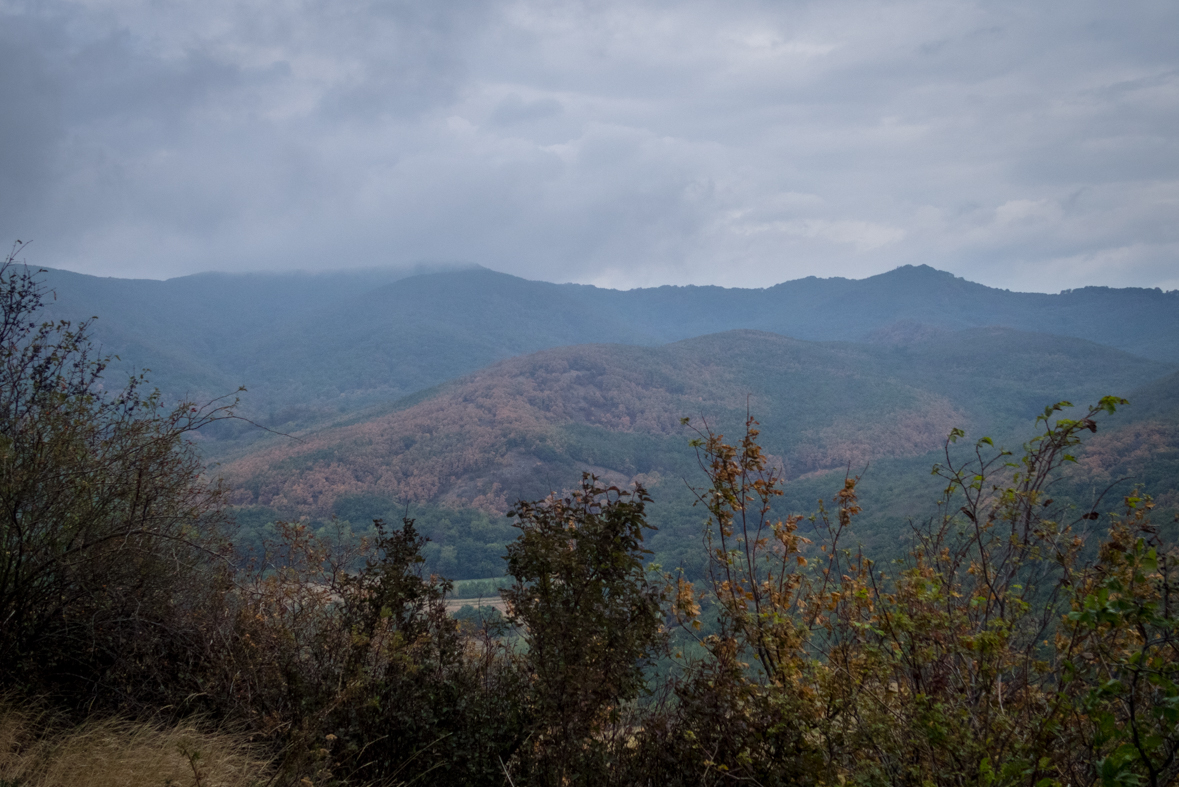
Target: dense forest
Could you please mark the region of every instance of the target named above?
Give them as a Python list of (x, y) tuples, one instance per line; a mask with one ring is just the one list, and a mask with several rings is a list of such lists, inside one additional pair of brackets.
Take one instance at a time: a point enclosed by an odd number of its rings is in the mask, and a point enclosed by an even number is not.
[[(110, 783), (349, 785), (797, 784), (1172, 785), (1179, 779), (1179, 553), (1176, 548), (1177, 390), (1174, 360), (1122, 327), (1114, 344), (1011, 328), (892, 325), (868, 341), (790, 339), (750, 324), (661, 346), (585, 346), (526, 354), (369, 410), (344, 408), (309, 431), (242, 442), (214, 474), (201, 447), (251, 427), (235, 398), (191, 399), (135, 376), (124, 386), (88, 323), (67, 322), (47, 309), (53, 282), (9, 259), (0, 269), (0, 535), (0, 784), (79, 784), (79, 768), (110, 771)], [(502, 577), (502, 604), (453, 612), (454, 579)], [(574, 289), (592, 317), (598, 295)], [(641, 297), (675, 299), (684, 293), (654, 291)]]
[[(501, 516), (513, 502), (575, 487), (584, 470), (622, 486), (641, 482), (658, 504), (652, 511), (660, 530), (652, 543), (658, 563), (683, 566), (699, 579), (699, 524), (685, 481), (700, 473), (681, 417), (704, 417), (721, 433), (740, 432), (747, 412), (755, 412), (762, 424), (762, 443), (784, 475), (787, 513), (807, 513), (850, 468), (863, 476), (863, 493), (871, 511), (859, 531), (862, 542), (877, 547), (893, 542), (909, 518), (923, 514), (938, 493), (927, 472), (954, 427), (1018, 444), (1046, 401), (1093, 401), (1109, 391), (1125, 392), (1136, 404), (1120, 414), (1069, 475), (1076, 496), (1090, 496), (1122, 472), (1140, 477), (1145, 465), (1161, 468), (1176, 457), (1175, 420), (1164, 407), (1178, 405), (1179, 385), (1160, 385), (1153, 398), (1145, 389), (1174, 368), (1081, 340), (993, 328), (932, 335), (894, 344), (804, 342), (762, 332), (733, 331), (650, 348), (602, 344), (553, 349), (509, 360), (380, 409), (363, 411), (341, 424), (291, 438), (275, 437), (219, 469), (233, 486), (240, 521), (251, 531), (277, 519), (303, 519), (326, 527), (335, 517), (361, 529), (374, 518), (397, 519), (410, 512), (432, 541), (428, 567), (455, 580), (489, 576), (486, 557), (513, 536)], [(1175, 474), (1146, 477), (1156, 498), (1174, 503)]]

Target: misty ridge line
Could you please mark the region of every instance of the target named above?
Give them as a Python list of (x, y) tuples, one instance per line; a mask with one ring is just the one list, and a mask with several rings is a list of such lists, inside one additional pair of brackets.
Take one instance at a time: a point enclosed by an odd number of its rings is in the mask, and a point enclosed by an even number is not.
[[(207, 331), (213, 343), (230, 336), (238, 346), (270, 342), (275, 333), (296, 336), (309, 321), (319, 321), (319, 330), (331, 332), (333, 322), (402, 328), (411, 322), (502, 328), (505, 318), (528, 321), (546, 318), (541, 337), (513, 336), (504, 357), (560, 344), (610, 342), (652, 345), (735, 328), (751, 328), (809, 340), (861, 341), (894, 322), (911, 321), (951, 330), (992, 325), (1083, 338), (1149, 357), (1179, 361), (1179, 349), (1162, 338), (1179, 327), (1179, 291), (1137, 288), (1084, 287), (1053, 294), (1012, 292), (984, 286), (923, 265), (903, 267), (864, 279), (806, 277), (759, 290), (688, 285), (622, 290), (523, 279), (476, 266), (422, 273), (401, 269), (376, 269), (323, 273), (199, 274), (160, 281), (101, 278), (50, 269), (45, 276), (59, 297), (53, 309), (64, 317), (99, 315), (98, 329), (113, 346), (126, 341), (119, 333), (159, 333), (158, 342), (144, 342), (145, 348), (186, 341), (192, 327)], [(233, 351), (224, 356), (232, 364)]]
[[(858, 358), (886, 355), (885, 349), (939, 343), (1051, 346), (1039, 340), (960, 333), (996, 326), (1030, 334), (1068, 337), (1094, 343), (1091, 356), (1104, 346), (1154, 362), (1158, 377), (1179, 363), (1179, 293), (1145, 289), (1082, 288), (1059, 294), (1014, 293), (977, 284), (927, 266), (908, 266), (861, 280), (805, 278), (758, 290), (691, 285), (615, 291), (588, 285), (532, 281), (478, 267), (416, 273), (376, 269), (338, 273), (202, 274), (163, 281), (101, 278), (50, 270), (45, 277), (58, 296), (52, 307), (57, 318), (99, 315), (94, 331), (107, 352), (118, 354), (123, 371), (150, 368), (149, 379), (167, 395), (211, 398), (245, 385), (241, 413), (252, 421), (285, 433), (301, 433), (369, 416), (370, 410), (401, 409), (437, 395), (436, 387), (505, 360), (559, 347), (596, 344), (653, 347), (736, 330), (753, 330), (808, 342), (845, 342), (864, 347)], [(210, 458), (225, 459), (263, 437), (223, 426), (202, 435), (203, 449)], [(952, 363), (978, 364), (968, 353)], [(905, 376), (900, 365), (888, 374)]]

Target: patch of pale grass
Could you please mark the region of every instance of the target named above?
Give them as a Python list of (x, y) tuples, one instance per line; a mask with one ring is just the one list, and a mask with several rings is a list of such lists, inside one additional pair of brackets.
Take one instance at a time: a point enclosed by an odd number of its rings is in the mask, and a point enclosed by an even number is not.
[(21, 710), (10, 702), (0, 703), (0, 785), (26, 787), (258, 787), (268, 782), (272, 765), (240, 738), (231, 734), (203, 731), (190, 724), (167, 726), (113, 719), (90, 721), (70, 728), (53, 725), (45, 715), (34, 710)]

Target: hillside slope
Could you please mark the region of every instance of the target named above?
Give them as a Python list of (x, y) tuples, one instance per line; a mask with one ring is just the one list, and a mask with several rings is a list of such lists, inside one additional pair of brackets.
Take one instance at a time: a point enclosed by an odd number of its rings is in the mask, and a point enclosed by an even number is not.
[(1179, 372), (1149, 383), (1130, 393), (1130, 406), (1124, 410), (1123, 417), (1088, 440), (1079, 456), (1074, 478), (1096, 492), (1111, 486), (1115, 499), (1129, 492), (1131, 484), (1138, 485), (1147, 493), (1153, 495), (1161, 508), (1171, 512), (1179, 512)]
[(584, 469), (617, 481), (641, 480), (651, 485), (689, 473), (694, 462), (680, 418), (690, 415), (732, 435), (749, 411), (762, 423), (763, 445), (782, 461), (789, 478), (890, 458), (922, 456), (939, 448), (952, 427), (1003, 437), (1027, 425), (1044, 404), (1067, 398), (1079, 403), (1134, 389), (1175, 369), (1081, 340), (988, 328), (935, 333), (914, 341), (872, 344), (806, 342), (764, 332), (732, 331), (655, 347), (595, 345), (558, 348), (508, 360), (422, 394), (357, 416), (352, 421), (293, 440), (283, 440), (226, 465), (222, 471), (238, 490), (237, 503), (323, 517), (337, 511), (339, 503), (357, 496), (503, 510), (514, 500), (569, 486)]

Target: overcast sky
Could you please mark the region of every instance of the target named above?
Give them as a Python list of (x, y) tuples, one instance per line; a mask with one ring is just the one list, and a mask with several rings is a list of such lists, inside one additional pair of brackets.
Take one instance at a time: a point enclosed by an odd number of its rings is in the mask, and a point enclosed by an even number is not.
[(1068, 0), (864, 2), (433, 0), (0, 0), (0, 238), (35, 241), (23, 256), (31, 263), (103, 275), (161, 278), (206, 270), (269, 270), (469, 262), (530, 278), (625, 287), (688, 283), (759, 287), (806, 275), (864, 277), (905, 264), (928, 264), (995, 287), (1044, 291), (1090, 285), (1179, 287), (1179, 3)]

